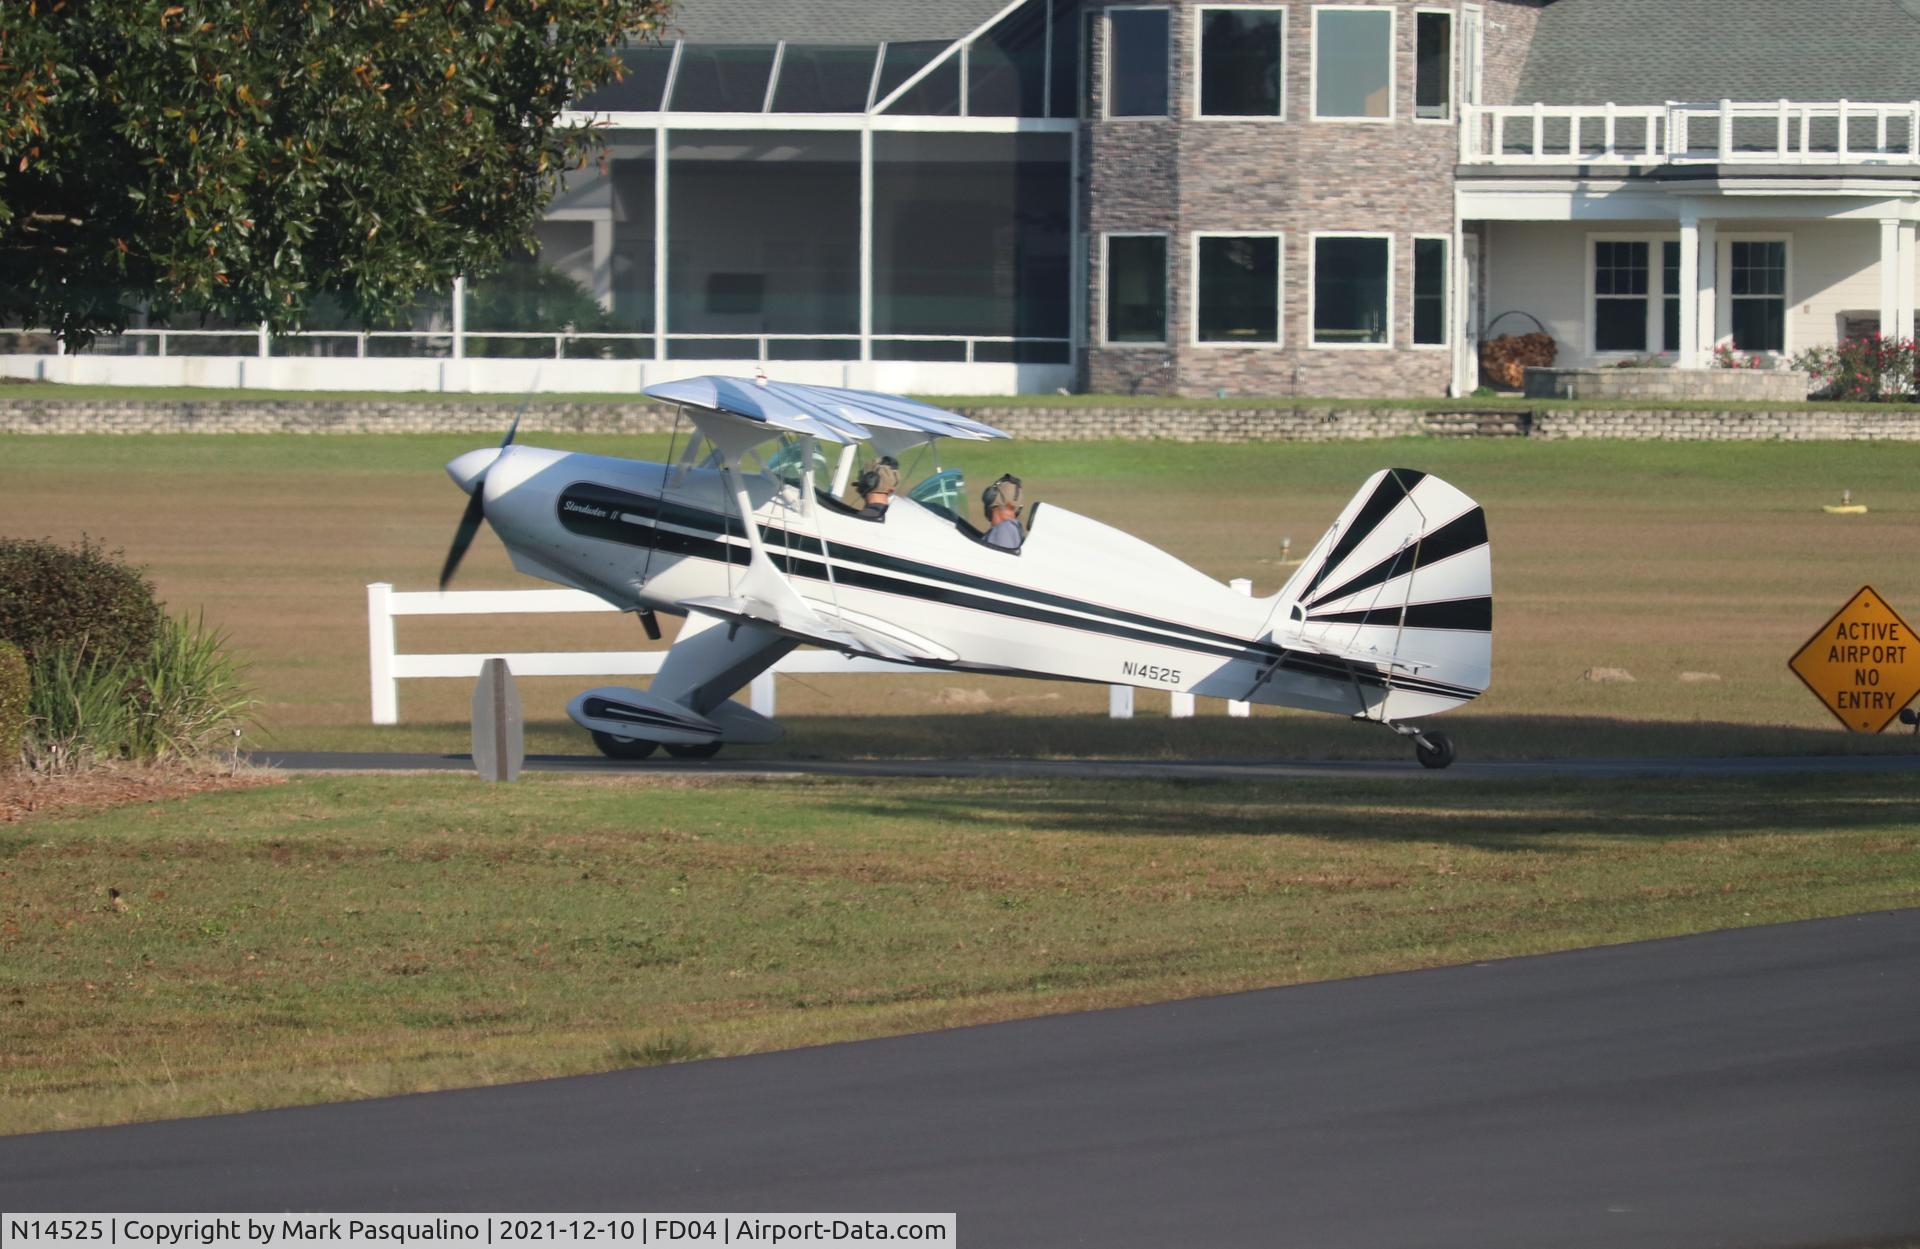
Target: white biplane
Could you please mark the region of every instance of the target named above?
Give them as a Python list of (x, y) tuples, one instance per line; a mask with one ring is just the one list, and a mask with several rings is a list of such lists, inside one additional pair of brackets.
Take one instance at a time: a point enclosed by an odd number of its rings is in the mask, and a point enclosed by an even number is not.
[(897, 495), (878, 522), (840, 501), (860, 443), (895, 458), (940, 439), (991, 440), (1008, 435), (948, 411), (873, 392), (706, 376), (647, 387), (649, 397), (681, 406), (697, 432), (673, 463), (638, 462), (504, 442), (451, 460), (446, 471), (471, 497), (440, 577), (443, 589), (485, 519), (523, 573), (594, 594), (637, 615), (651, 637), (660, 637), (656, 612), (687, 617), (650, 688), (599, 687), (575, 697), (567, 710), (609, 757), (642, 759), (659, 747), (678, 757), (708, 757), (726, 744), (776, 741), (782, 728), (730, 697), (798, 645), (809, 645), (914, 666), (1141, 687), (1335, 713), (1382, 724), (1412, 741), (1421, 764), (1444, 768), (1455, 756), (1450, 740), (1410, 722), (1464, 704), (1488, 688), (1491, 659), (1491, 563), (1483, 509), (1459, 490), (1422, 471), (1389, 468), (1371, 476), (1279, 592), (1253, 599), (1123, 531), (1052, 504), (1032, 503), (1018, 550), (992, 546), (971, 522), (959, 470), (936, 470)]

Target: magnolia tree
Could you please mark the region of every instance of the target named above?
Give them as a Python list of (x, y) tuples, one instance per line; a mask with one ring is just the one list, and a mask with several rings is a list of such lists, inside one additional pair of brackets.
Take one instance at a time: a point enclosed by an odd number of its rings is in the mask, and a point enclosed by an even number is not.
[(72, 348), (125, 327), (133, 301), (162, 317), (184, 312), (290, 329), (319, 290), (335, 293), (357, 317), (375, 325), (403, 317), (423, 290), (444, 291), (457, 273), (484, 274), (520, 250), (563, 172), (593, 158), (596, 136), (555, 124), (568, 99), (618, 75), (621, 44), (657, 37), (671, 0), (0, 0), (0, 323), (50, 327)]

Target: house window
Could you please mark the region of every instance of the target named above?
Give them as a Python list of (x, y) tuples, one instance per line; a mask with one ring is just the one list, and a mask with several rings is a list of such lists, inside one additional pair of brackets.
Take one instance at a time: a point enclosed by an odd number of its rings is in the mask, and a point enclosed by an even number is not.
[(1280, 340), (1280, 303), (1281, 241), (1278, 235), (1236, 236), (1200, 235), (1195, 239), (1196, 305), (1196, 337), (1199, 342), (1221, 344), (1277, 344)]
[(1317, 119), (1388, 121), (1393, 115), (1394, 11), (1380, 6), (1362, 9), (1323, 7), (1313, 10), (1314, 47), (1313, 51), (1314, 115)]
[(1681, 245), (1676, 241), (1663, 242), (1663, 312), (1662, 345), (1665, 352), (1677, 352), (1681, 350), (1681, 293), (1680, 289)]
[(1169, 114), (1169, 14), (1167, 9), (1109, 9), (1108, 14), (1108, 116), (1113, 117), (1163, 117)]
[(1427, 237), (1414, 239), (1413, 343), (1420, 346), (1443, 346), (1447, 341), (1447, 265), (1448, 239)]
[(1210, 117), (1275, 117), (1283, 115), (1282, 68), (1284, 61), (1284, 9), (1230, 8), (1201, 8), (1198, 12), (1200, 53), (1199, 62), (1199, 114)]
[(1643, 352), (1647, 350), (1649, 244), (1644, 241), (1596, 241), (1594, 245), (1594, 347), (1597, 352)]
[(1106, 342), (1114, 344), (1146, 343), (1163, 344), (1167, 341), (1167, 237), (1159, 234), (1106, 235), (1105, 291), (1106, 313)]
[(1391, 241), (1387, 236), (1341, 236), (1315, 237), (1313, 261), (1313, 341), (1316, 346), (1371, 346), (1389, 344)]
[(1729, 268), (1733, 345), (1737, 350), (1751, 352), (1783, 352), (1785, 348), (1785, 326), (1787, 247), (1784, 241), (1737, 242), (1730, 243)]
[(1447, 120), (1451, 118), (1452, 86), (1452, 17), (1450, 13), (1421, 11), (1416, 14), (1416, 63), (1415, 118), (1431, 120)]

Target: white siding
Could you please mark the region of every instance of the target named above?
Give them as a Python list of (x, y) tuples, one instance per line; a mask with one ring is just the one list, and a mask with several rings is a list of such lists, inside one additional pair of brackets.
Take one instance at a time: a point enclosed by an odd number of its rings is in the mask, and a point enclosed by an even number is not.
[[(1488, 319), (1511, 310), (1538, 318), (1559, 344), (1558, 364), (1577, 368), (1597, 361), (1588, 351), (1590, 237), (1649, 236), (1653, 284), (1658, 292), (1661, 240), (1678, 237), (1672, 222), (1568, 223), (1493, 222), (1487, 226), (1485, 312)], [(1728, 221), (1719, 226), (1720, 263), (1723, 274), (1728, 241), (1738, 238), (1783, 237), (1789, 240), (1789, 295), (1787, 335), (1788, 352), (1838, 341), (1845, 314), (1877, 319), (1880, 301), (1879, 266), (1880, 227), (1877, 221), (1803, 221)], [(1529, 316), (1513, 315), (1491, 328), (1494, 336), (1530, 332), (1534, 327)], [(1730, 334), (1728, 291), (1723, 277), (1716, 302), (1719, 337)]]

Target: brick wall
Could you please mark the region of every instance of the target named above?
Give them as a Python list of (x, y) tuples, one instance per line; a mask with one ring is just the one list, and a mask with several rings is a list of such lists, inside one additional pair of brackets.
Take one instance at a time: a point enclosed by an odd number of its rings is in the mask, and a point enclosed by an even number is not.
[(1492, 106), (1502, 106), (1531, 101), (1519, 101), (1515, 96), (1544, 0), (1487, 0), (1485, 11), (1486, 28), (1484, 42), (1483, 103)]
[[(1341, 394), (1369, 397), (1444, 394), (1452, 375), (1449, 350), (1411, 348), (1414, 235), (1452, 236), (1456, 126), (1413, 122), (1417, 7), (1415, 0), (1373, 0), (1396, 14), (1395, 120), (1391, 125), (1311, 121), (1312, 4), (1288, 5), (1283, 119), (1197, 118), (1195, 0), (1172, 4), (1172, 117), (1104, 120), (1098, 116), (1106, 59), (1105, 22), (1093, 21), (1094, 117), (1083, 125), (1084, 191), (1082, 201), (1091, 285), (1085, 389), (1096, 392), (1188, 395)], [(1225, 347), (1195, 344), (1192, 265), (1195, 233), (1282, 233), (1282, 343), (1274, 346)], [(1333, 350), (1311, 346), (1310, 291), (1314, 232), (1384, 232), (1392, 237), (1391, 348)], [(1169, 345), (1104, 347), (1102, 235), (1153, 230), (1169, 234)]]

